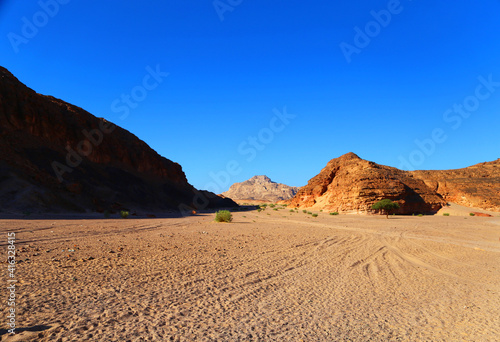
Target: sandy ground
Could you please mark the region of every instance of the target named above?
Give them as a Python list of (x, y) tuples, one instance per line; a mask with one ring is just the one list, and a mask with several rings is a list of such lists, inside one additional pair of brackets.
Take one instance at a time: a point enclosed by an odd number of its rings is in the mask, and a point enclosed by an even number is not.
[(213, 223), (214, 214), (199, 214), (188, 218), (55, 220), (0, 220), (2, 260), (2, 329), (7, 329), (7, 263), (7, 232), (16, 232), (17, 261), (16, 278), (17, 335), (11, 336), (1, 329), (0, 341), (499, 341), (500, 330), (500, 218), (439, 216), (395, 217), (320, 214), (315, 218), (307, 214), (268, 209), (263, 211), (234, 212), (234, 223)]
[(440, 209), (436, 214), (437, 216), (442, 215), (446, 213), (450, 214), (450, 216), (470, 216), (471, 211), (472, 212), (476, 212), (488, 214), (496, 217), (500, 217), (500, 213), (486, 210), (482, 209), (473, 209), (469, 207), (464, 206), (453, 203), (448, 203), (448, 205)]

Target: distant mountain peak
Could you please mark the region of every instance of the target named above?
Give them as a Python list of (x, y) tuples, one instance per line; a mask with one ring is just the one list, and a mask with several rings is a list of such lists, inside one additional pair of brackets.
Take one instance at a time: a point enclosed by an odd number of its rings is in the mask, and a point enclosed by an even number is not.
[(246, 181), (249, 182), (261, 182), (259, 183), (266, 182), (275, 183), (269, 177), (265, 175), (257, 175)]
[(268, 176), (262, 175), (257, 175), (244, 182), (233, 184), (228, 191), (222, 193), (223, 196), (228, 197), (234, 200), (262, 200), (272, 202), (278, 202), (278, 201), (291, 199), (297, 192), (299, 188), (297, 187), (292, 187), (284, 184), (273, 182)]

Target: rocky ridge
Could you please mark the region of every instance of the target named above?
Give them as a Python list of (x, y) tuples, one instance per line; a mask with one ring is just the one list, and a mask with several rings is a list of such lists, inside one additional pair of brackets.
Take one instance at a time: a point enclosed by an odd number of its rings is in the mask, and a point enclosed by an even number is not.
[(447, 170), (436, 170), (414, 171), (410, 173), (415, 177), (423, 180), (427, 186), (439, 194), (447, 201), (470, 207), (480, 208), (487, 210), (500, 212), (500, 159), (490, 162), (485, 162), (461, 169)]

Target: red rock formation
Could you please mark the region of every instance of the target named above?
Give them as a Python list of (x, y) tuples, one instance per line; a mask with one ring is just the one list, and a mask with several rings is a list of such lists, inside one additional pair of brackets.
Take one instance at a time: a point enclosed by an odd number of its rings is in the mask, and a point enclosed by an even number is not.
[(335, 159), (332, 159), (320, 173), (309, 181), (307, 185), (301, 188), (290, 204), (291, 207), (300, 207), (320, 209), (342, 212), (371, 212), (371, 205), (382, 199), (387, 198), (399, 203), (401, 208), (396, 212), (402, 214), (436, 212), (446, 203), (440, 196), (426, 186), (422, 180), (415, 178), (407, 172), (361, 159), (352, 152)]
[(422, 179), (432, 189), (438, 193), (447, 201), (470, 207), (480, 208), (491, 211), (500, 211), (500, 158), (495, 161), (481, 163), (466, 168), (451, 170), (437, 170), (415, 171), (411, 172), (415, 178)]
[(473, 212), (471, 213), (475, 215), (473, 216), (484, 217), (493, 217), (492, 215), (480, 212)]
[(180, 165), (160, 156), (145, 143), (129, 132), (101, 118), (96, 117), (82, 109), (53, 97), (38, 94), (21, 83), (5, 68), (0, 68), (0, 209), (11, 211), (101, 210), (110, 208), (114, 202), (121, 206), (159, 210), (192, 207), (235, 206), (231, 200), (218, 197), (212, 193), (200, 192), (189, 184)]

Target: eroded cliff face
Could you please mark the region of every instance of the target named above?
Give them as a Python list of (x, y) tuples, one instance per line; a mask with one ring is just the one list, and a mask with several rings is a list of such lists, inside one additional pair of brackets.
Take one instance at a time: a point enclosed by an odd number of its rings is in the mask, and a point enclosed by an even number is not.
[(402, 214), (436, 212), (447, 202), (426, 185), (423, 180), (417, 179), (407, 172), (361, 159), (353, 153), (349, 153), (338, 158), (332, 159), (320, 173), (309, 181), (307, 185), (301, 188), (291, 202), (290, 207), (299, 207), (321, 209), (342, 212), (367, 212), (371, 210), (371, 205), (382, 199), (387, 198), (399, 203), (401, 208), (396, 212)]
[(274, 182), (268, 177), (263, 175), (261, 176), (255, 176), (248, 180), (240, 183), (233, 184), (228, 191), (221, 194), (224, 196), (236, 200), (258, 200), (267, 201), (275, 203), (281, 201), (288, 200), (294, 197), (298, 190), (298, 187), (293, 187), (283, 184)]
[(428, 187), (440, 194), (446, 201), (455, 203), (470, 207), (500, 212), (500, 158), (495, 161), (481, 163), (466, 168), (451, 170), (438, 170), (416, 171), (411, 172), (415, 178), (422, 179)]
[(159, 155), (144, 142), (131, 133), (101, 118), (96, 117), (80, 108), (53, 97), (38, 94), (20, 82), (5, 68), (0, 67), (0, 209), (8, 211), (72, 211), (105, 210), (122, 207), (152, 210), (176, 210), (180, 205), (198, 207), (231, 206), (236, 205), (231, 200), (201, 193), (189, 184), (180, 165)]

